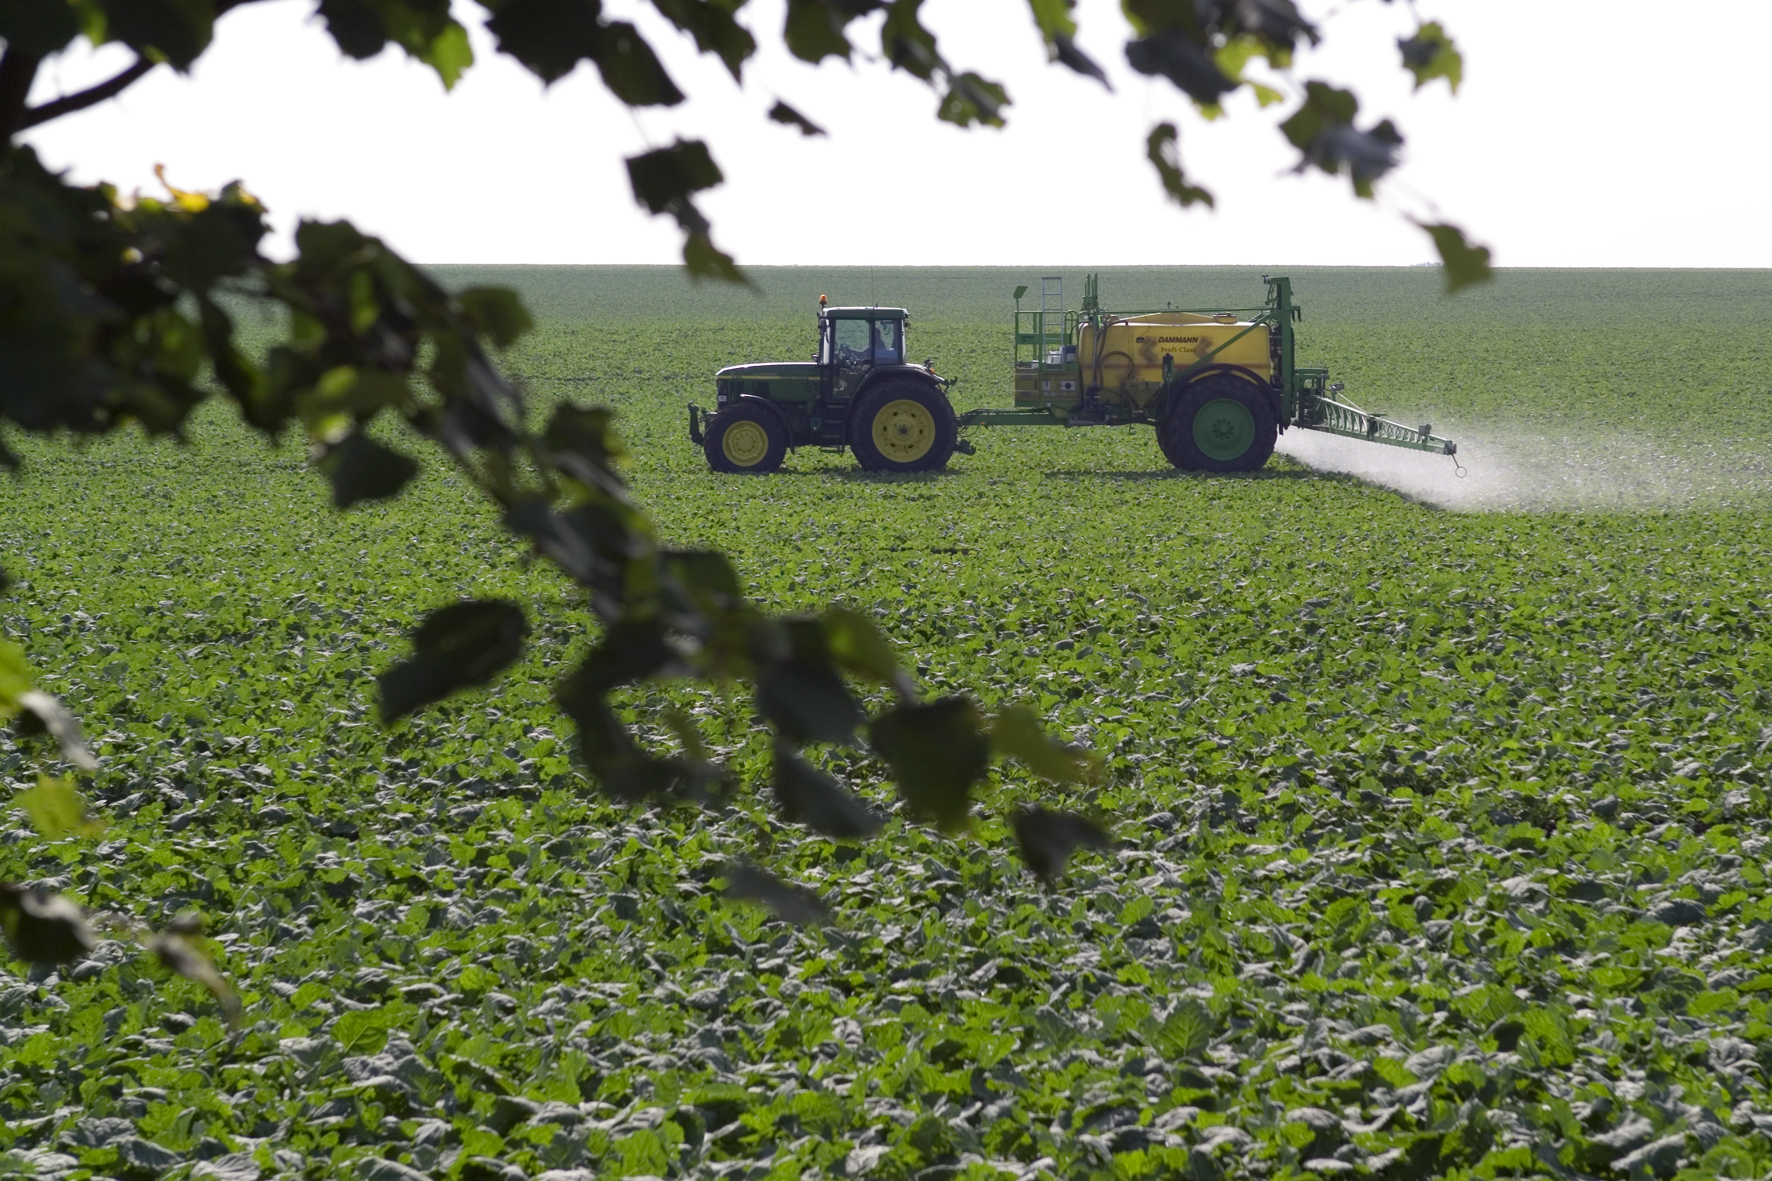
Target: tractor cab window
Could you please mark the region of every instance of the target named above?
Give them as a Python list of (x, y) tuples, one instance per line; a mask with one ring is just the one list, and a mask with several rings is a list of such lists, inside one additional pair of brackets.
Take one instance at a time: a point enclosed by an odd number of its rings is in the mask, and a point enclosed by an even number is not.
[(899, 320), (881, 320), (873, 322), (873, 355), (876, 363), (888, 363), (895, 364), (902, 360), (902, 334), (903, 322)]
[(839, 363), (851, 365), (864, 364), (868, 359), (870, 348), (869, 321), (856, 319), (840, 319), (833, 321), (836, 359)]

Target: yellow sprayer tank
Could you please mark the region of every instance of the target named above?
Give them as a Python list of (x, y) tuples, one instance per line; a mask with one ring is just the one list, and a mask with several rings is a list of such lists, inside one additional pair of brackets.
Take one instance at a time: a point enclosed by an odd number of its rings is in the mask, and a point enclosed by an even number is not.
[(1078, 333), (1078, 357), (1085, 386), (1100, 385), (1103, 400), (1141, 406), (1155, 394), (1163, 379), (1163, 357), (1172, 356), (1174, 370), (1179, 371), (1210, 355), (1213, 363), (1226, 363), (1249, 369), (1265, 380), (1271, 376), (1269, 333), (1264, 326), (1255, 326), (1230, 316), (1213, 316), (1183, 312), (1161, 312), (1111, 319), (1099, 327), (1081, 324)]

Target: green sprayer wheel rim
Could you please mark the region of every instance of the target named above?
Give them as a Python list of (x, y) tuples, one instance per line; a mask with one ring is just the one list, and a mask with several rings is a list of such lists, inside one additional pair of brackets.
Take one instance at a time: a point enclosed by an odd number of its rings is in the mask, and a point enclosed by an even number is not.
[(1255, 442), (1256, 426), (1254, 416), (1245, 404), (1235, 398), (1216, 398), (1201, 406), (1193, 421), (1193, 439), (1200, 451), (1209, 458), (1220, 461), (1232, 461), (1248, 452)]

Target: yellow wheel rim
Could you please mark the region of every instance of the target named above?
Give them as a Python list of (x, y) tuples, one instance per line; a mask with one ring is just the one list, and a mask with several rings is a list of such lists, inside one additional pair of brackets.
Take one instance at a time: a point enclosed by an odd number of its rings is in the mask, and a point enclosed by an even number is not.
[(761, 425), (753, 421), (741, 420), (728, 427), (721, 437), (721, 447), (726, 458), (734, 464), (741, 467), (757, 466), (763, 460), (769, 448), (768, 435)]
[(887, 404), (880, 409), (872, 423), (872, 438), (878, 450), (890, 461), (901, 464), (913, 462), (923, 457), (935, 445), (936, 425), (934, 417), (926, 407), (914, 400), (900, 399)]

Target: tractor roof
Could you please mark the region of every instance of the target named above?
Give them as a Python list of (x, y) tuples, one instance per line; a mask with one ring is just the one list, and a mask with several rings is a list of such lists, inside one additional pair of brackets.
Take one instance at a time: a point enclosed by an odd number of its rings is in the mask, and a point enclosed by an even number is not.
[(903, 320), (908, 319), (908, 312), (901, 308), (873, 307), (827, 307), (821, 310), (821, 316), (830, 319), (860, 319)]

